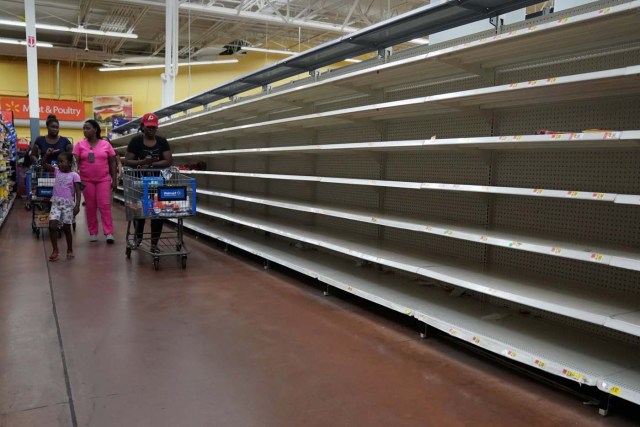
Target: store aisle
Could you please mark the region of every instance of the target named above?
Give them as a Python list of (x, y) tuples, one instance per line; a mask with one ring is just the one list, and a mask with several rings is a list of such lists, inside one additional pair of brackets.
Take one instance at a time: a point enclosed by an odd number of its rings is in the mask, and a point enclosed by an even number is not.
[(77, 258), (72, 261), (46, 262), (51, 243), (31, 235), (29, 215), (19, 202), (0, 232), (0, 426), (299, 426), (524, 426), (592, 425), (625, 426), (634, 424), (620, 413), (604, 418), (569, 395), (544, 386), (436, 339), (420, 341), (417, 332), (334, 297), (324, 297), (317, 289), (241, 257), (226, 254), (211, 246), (189, 238), (191, 251), (187, 269), (183, 271), (176, 260), (163, 258), (160, 271), (154, 271), (149, 257), (134, 253), (131, 260), (124, 258), (124, 214), (121, 207), (114, 208), (117, 244), (89, 243), (82, 219), (75, 237)]

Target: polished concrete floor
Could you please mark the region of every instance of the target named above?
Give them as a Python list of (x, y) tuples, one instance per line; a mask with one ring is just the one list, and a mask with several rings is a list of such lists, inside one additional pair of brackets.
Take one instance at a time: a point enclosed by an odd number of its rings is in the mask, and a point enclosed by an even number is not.
[(257, 261), (238, 255), (229, 255), (210, 244), (189, 238), (191, 253), (186, 271), (173, 259), (162, 259), (160, 271), (154, 271), (149, 257), (135, 252), (129, 261), (124, 257), (124, 215), (121, 207), (114, 207), (117, 244), (89, 243), (83, 219), (79, 216), (75, 260), (49, 263), (50, 242), (32, 236), (29, 215), (18, 201), (0, 232), (0, 426), (228, 426), (232, 427), (341, 426), (637, 426), (634, 416), (618, 411), (605, 418), (570, 394), (546, 386), (441, 339), (420, 340), (417, 330), (357, 304), (335, 296), (324, 297), (320, 290), (291, 275), (271, 270), (266, 272)]

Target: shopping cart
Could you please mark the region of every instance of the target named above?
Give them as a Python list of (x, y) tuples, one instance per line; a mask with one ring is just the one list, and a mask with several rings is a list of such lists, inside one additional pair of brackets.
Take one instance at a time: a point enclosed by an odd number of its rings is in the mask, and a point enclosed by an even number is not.
[(26, 189), (27, 201), (31, 207), (32, 215), (32, 231), (36, 237), (40, 237), (40, 229), (49, 227), (49, 215), (51, 207), (50, 199), (53, 193), (53, 188), (55, 180), (54, 173), (44, 171), (40, 165), (33, 165), (26, 173)]
[[(48, 172), (43, 169), (41, 165), (37, 164), (31, 166), (29, 170), (25, 173), (26, 194), (27, 202), (32, 213), (32, 231), (36, 237), (40, 237), (40, 230), (44, 228), (49, 228), (49, 216), (51, 208), (51, 198), (53, 194), (53, 188), (55, 181), (55, 176), (54, 172)], [(76, 229), (75, 217), (72, 224), (73, 231), (77, 230)], [(58, 237), (60, 237), (63, 223), (58, 230)]]
[[(123, 168), (124, 201), (127, 222), (126, 245), (126, 255), (129, 259), (132, 251), (137, 250), (147, 253), (152, 256), (155, 270), (159, 269), (159, 261), (161, 256), (178, 256), (181, 260), (182, 268), (186, 268), (187, 256), (189, 252), (184, 244), (183, 218), (195, 215), (196, 211), (196, 180), (180, 173), (177, 168), (161, 169), (141, 169)], [(163, 231), (159, 238), (151, 233), (142, 233), (142, 236), (136, 236), (135, 227), (135, 221), (141, 219), (176, 219), (177, 224), (174, 231)]]

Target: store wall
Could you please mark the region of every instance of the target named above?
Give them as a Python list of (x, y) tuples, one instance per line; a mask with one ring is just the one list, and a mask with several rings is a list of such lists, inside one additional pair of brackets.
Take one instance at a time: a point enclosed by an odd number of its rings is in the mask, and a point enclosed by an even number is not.
[[(55, 99), (77, 101), (83, 101), (85, 106), (85, 117), (92, 118), (92, 96), (103, 95), (132, 95), (134, 103), (134, 116), (140, 116), (146, 112), (161, 108), (161, 69), (125, 71), (121, 72), (98, 72), (94, 65), (72, 64), (60, 65), (59, 80), (57, 76), (56, 63), (42, 63), (38, 65), (39, 87), (39, 97), (45, 99)], [(244, 55), (238, 56), (239, 62), (234, 64), (221, 64), (189, 67), (180, 67), (177, 79), (175, 100), (178, 101), (207, 90), (218, 85), (274, 63), (284, 57), (251, 52)], [(28, 96), (27, 66), (26, 61), (0, 59), (0, 96), (9, 96), (24, 97)], [(61, 134), (70, 137), (75, 141), (83, 138), (81, 129), (61, 128)], [(18, 137), (29, 137), (29, 129), (25, 127), (17, 127)], [(47, 132), (43, 127), (41, 134)]]

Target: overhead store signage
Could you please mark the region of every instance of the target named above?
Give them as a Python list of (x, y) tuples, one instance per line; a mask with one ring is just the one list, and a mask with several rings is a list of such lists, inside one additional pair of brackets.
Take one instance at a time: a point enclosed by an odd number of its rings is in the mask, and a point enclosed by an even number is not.
[[(38, 118), (45, 121), (48, 115), (53, 114), (61, 121), (84, 121), (85, 117), (84, 106), (84, 102), (66, 101), (39, 99), (39, 104), (40, 110)], [(25, 97), (0, 97), (0, 109), (6, 111), (11, 111), (14, 115), (14, 119), (29, 119), (29, 100)]]

